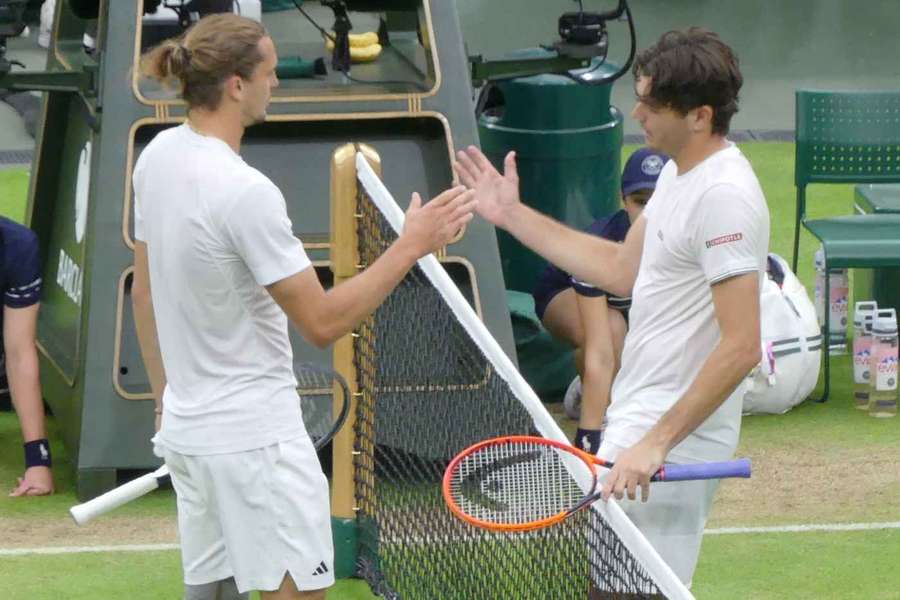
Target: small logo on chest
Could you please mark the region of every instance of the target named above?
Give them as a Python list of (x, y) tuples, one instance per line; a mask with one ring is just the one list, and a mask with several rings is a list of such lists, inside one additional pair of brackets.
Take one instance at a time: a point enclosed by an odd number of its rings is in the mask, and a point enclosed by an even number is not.
[(664, 235), (661, 229), (660, 228), (657, 232), (657, 236), (661, 241), (664, 240)]

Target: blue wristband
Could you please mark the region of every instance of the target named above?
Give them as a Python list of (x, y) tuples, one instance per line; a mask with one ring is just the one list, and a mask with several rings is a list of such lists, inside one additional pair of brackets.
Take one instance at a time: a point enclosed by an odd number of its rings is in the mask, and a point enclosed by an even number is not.
[(590, 454), (594, 454), (598, 451), (602, 441), (602, 430), (594, 430), (578, 428), (576, 432), (574, 446), (579, 449), (584, 451)]
[(51, 458), (49, 441), (46, 438), (24, 443), (25, 464), (27, 468), (38, 466), (51, 467), (52, 462)]

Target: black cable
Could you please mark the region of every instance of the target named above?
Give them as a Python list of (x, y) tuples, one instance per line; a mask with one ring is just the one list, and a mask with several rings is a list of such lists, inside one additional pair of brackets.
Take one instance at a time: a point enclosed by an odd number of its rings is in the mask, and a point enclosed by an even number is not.
[(292, 0), (292, 1), (300, 13), (324, 36), (331, 40), (332, 42), (336, 42), (335, 37), (331, 33), (320, 26), (302, 7), (297, 0)]
[(588, 70), (581, 73), (577, 75), (572, 73), (571, 71), (567, 71), (565, 75), (579, 83), (590, 85), (595, 83), (590, 81), (582, 79), (587, 75), (594, 72), (606, 63), (607, 54), (604, 54), (600, 61)]
[[(370, 85), (407, 85), (419, 88), (423, 87), (419, 82), (399, 80), (370, 80), (360, 79), (352, 76), (346, 72), (340, 72), (351, 82)], [(304, 10), (297, 0), (291, 0), (303, 16), (318, 30), (325, 36), (333, 42), (336, 42), (335, 37), (323, 28), (307, 13)]]
[(629, 56), (625, 64), (615, 74), (592, 81), (583, 80), (584, 76), (589, 74), (595, 71), (606, 62), (606, 58), (605, 54), (602, 61), (587, 71), (579, 75), (575, 75), (570, 72), (565, 73), (567, 76), (579, 83), (587, 85), (601, 85), (618, 79), (624, 75), (630, 68), (633, 62), (636, 51), (636, 36), (632, 14), (629, 6), (626, 0), (622, 0), (622, 2), (627, 19), (631, 41)]

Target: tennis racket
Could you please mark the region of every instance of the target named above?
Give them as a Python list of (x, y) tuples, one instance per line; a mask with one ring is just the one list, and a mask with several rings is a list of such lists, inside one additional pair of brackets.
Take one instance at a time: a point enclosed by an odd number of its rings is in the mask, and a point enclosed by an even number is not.
[[(344, 378), (330, 368), (310, 362), (295, 361), (294, 370), (297, 381), (304, 424), (317, 450), (329, 443), (346, 421), (350, 408), (350, 390)], [(170, 477), (167, 467), (164, 465), (158, 469), (135, 479), (87, 502), (71, 507), (69, 512), (78, 525), (83, 525), (93, 519), (169, 483)]]
[[(540, 437), (524, 436), (506, 436), (483, 441), (464, 450), (454, 458), (446, 469), (443, 480), (443, 496), (452, 513), (470, 524), (490, 530), (510, 532), (535, 530), (559, 523), (600, 498), (596, 465), (611, 468), (613, 464), (566, 444)], [(650, 481), (677, 481), (750, 476), (750, 462), (748, 458), (731, 461), (683, 465), (665, 464)], [(589, 482), (588, 493), (579, 485), (578, 480)]]

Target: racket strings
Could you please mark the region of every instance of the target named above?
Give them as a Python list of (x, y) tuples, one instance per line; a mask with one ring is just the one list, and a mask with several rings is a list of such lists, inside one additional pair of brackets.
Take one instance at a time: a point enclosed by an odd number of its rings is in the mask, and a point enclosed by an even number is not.
[(451, 482), (451, 493), (462, 513), (481, 521), (503, 525), (523, 525), (548, 519), (567, 511), (579, 503), (585, 495), (570, 473), (573, 461), (580, 463), (583, 470), (590, 467), (563, 450), (541, 444), (520, 444), (504, 443), (486, 446), (460, 460)]
[(347, 402), (345, 384), (337, 373), (330, 368), (303, 361), (295, 361), (294, 370), (303, 421), (308, 434), (316, 445), (324, 444), (334, 434), (342, 415), (340, 410), (335, 410), (334, 404), (336, 399), (343, 403)]
[(335, 381), (334, 372), (329, 368), (325, 368), (312, 363), (297, 361), (294, 365), (294, 372), (297, 383), (298, 389), (305, 390), (324, 390), (330, 392)]

